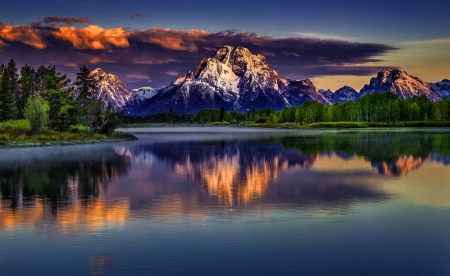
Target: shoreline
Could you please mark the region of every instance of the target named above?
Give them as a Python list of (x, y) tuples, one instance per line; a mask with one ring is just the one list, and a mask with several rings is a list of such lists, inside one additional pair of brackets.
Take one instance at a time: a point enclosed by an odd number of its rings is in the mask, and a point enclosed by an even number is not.
[(28, 140), (13, 142), (8, 142), (4, 144), (0, 145), (0, 149), (19, 148), (35, 148), (57, 146), (62, 146), (79, 145), (92, 144), (109, 143), (120, 142), (133, 141), (140, 140), (132, 134), (125, 132), (117, 132), (116, 130), (115, 134), (119, 136), (113, 137), (114, 136), (103, 138), (98, 139), (80, 140), (49, 140), (45, 141), (35, 142)]

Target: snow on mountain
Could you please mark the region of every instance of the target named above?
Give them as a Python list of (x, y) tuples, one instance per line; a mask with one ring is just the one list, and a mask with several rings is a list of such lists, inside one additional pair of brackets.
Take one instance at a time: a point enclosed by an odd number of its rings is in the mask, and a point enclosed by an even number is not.
[(331, 101), (332, 95), (333, 97), (333, 93), (332, 91), (328, 89), (328, 90), (323, 89), (319, 89), (319, 91), (321, 94), (325, 96), (325, 98), (326, 98)]
[(345, 86), (341, 88), (337, 90), (336, 90), (332, 96), (331, 100), (333, 103), (338, 102), (355, 101), (358, 95), (358, 92), (354, 89), (353, 88), (348, 86)]
[(254, 55), (246, 48), (242, 47), (224, 46), (217, 51), (214, 57), (203, 59), (194, 70), (180, 75), (168, 86), (160, 90), (158, 94), (144, 102), (143, 108), (137, 113), (146, 114), (165, 112), (172, 109), (182, 113), (195, 113), (204, 108), (219, 108), (223, 107), (227, 110), (234, 110), (245, 111), (253, 109), (272, 108), (279, 110), (286, 106), (296, 105), (308, 100), (314, 100), (326, 103), (330, 103), (312, 84), (309, 80), (303, 81), (293, 81), (285, 79), (269, 66), (264, 56), (260, 55)]
[(133, 89), (132, 91), (136, 97), (137, 97), (142, 100), (148, 99), (152, 97), (158, 93), (158, 90), (151, 87), (140, 87), (142, 88)]
[(121, 108), (125, 106), (130, 102), (134, 100), (134, 95), (131, 90), (126, 87), (119, 79), (116, 75), (105, 73), (101, 68), (97, 68), (91, 72), (97, 82), (99, 89), (100, 94), (105, 97), (107, 103), (111, 103), (115, 108)]
[(291, 81), (284, 91), (282, 93), (283, 95), (291, 105), (297, 106), (302, 104), (307, 101), (315, 101), (320, 102), (326, 104), (332, 104), (323, 94), (322, 95), (309, 79), (298, 81)]
[(434, 83), (429, 83), (430, 87), (442, 98), (450, 98), (450, 80), (446, 79), (445, 79), (440, 82)]
[(368, 94), (377, 93), (377, 92), (381, 93), (389, 91), (395, 93), (399, 97), (403, 99), (407, 98), (411, 98), (414, 96), (418, 96), (425, 95), (431, 100), (435, 101), (440, 99), (439, 95), (427, 84), (423, 82), (419, 79), (410, 75), (403, 71), (396, 69), (386, 69), (379, 72), (377, 76), (371, 79), (370, 84), (364, 86), (359, 93), (358, 97), (362, 97)]

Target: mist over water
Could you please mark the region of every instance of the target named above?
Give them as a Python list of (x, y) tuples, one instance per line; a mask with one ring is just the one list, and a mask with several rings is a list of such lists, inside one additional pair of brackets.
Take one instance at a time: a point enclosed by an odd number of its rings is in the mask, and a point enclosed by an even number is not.
[(426, 131), (421, 133), (403, 132), (272, 131), (220, 128), (160, 128), (133, 130), (140, 141), (109, 144), (13, 149), (0, 149), (0, 246), (0, 271), (2, 275), (62, 275), (84, 275), (95, 274), (118, 275), (229, 275), (312, 275), (409, 274), (448, 275), (450, 271), (450, 218), (450, 133)]

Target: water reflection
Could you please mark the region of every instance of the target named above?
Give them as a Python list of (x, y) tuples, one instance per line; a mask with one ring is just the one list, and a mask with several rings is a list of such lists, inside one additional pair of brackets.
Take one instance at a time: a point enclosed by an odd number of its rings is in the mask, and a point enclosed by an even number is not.
[(123, 223), (128, 215), (128, 199), (116, 201), (111, 205), (99, 199), (101, 192), (106, 193), (109, 184), (116, 179), (126, 175), (130, 167), (130, 159), (119, 155), (109, 146), (76, 146), (74, 147), (58, 147), (39, 149), (19, 149), (3, 150), (5, 154), (0, 157), (0, 184), (1, 190), (0, 229), (13, 229), (17, 225), (32, 225), (38, 228), (47, 222), (57, 218), (59, 229), (74, 232), (78, 224), (86, 225), (92, 230), (98, 229), (102, 224)]
[[(203, 208), (220, 207), (237, 207), (255, 209), (271, 204), (321, 209), (332, 208), (346, 208), (356, 203), (366, 203), (386, 200), (397, 192), (392, 189), (381, 189), (375, 171), (384, 176), (404, 176), (429, 162), (449, 164), (449, 134), (390, 133), (345, 133), (337, 135), (322, 135), (308, 136), (272, 134), (265, 136), (226, 139), (205, 135), (177, 142), (174, 134), (147, 135), (138, 142), (113, 145), (5, 150), (0, 159), (1, 214), (0, 229), (14, 229), (16, 225), (31, 225), (36, 228), (51, 221), (56, 229), (69, 233), (75, 233), (80, 225), (93, 231), (110, 227), (122, 227), (130, 217), (144, 210), (153, 214), (193, 213), (206, 212)], [(320, 170), (316, 163), (320, 164), (326, 159), (335, 158), (345, 161), (333, 170)], [(358, 168), (352, 171), (348, 165), (353, 159)], [(369, 164), (374, 170), (365, 169), (361, 164)], [(110, 187), (113, 182), (118, 184)]]
[(0, 233), (2, 244), (0, 262), (4, 275), (59, 275), (61, 271), (68, 275), (105, 274), (110, 275), (147, 275), (150, 271), (156, 275), (197, 275), (299, 274), (324, 275), (330, 273), (363, 275), (367, 270), (382, 275), (396, 274), (407, 275), (448, 275), (449, 239), (450, 168), (449, 133), (347, 133), (304, 135), (300, 133), (271, 133), (251, 134), (142, 134), (139, 141), (119, 144), (0, 150)]

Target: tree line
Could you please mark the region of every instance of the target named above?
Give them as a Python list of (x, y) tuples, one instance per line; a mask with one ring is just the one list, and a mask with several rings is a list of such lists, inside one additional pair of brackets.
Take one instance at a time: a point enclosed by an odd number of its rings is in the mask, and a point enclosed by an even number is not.
[(320, 122), (399, 122), (422, 121), (430, 121), (441, 122), (450, 120), (450, 102), (447, 98), (439, 101), (433, 102), (425, 96), (415, 97), (408, 99), (401, 99), (395, 94), (390, 92), (370, 94), (358, 99), (354, 102), (350, 101), (328, 105), (313, 101), (309, 101), (299, 106), (284, 107), (280, 112), (270, 108), (255, 110), (251, 110), (245, 113), (234, 111), (225, 112), (225, 109), (204, 109), (196, 114), (180, 114), (171, 109), (167, 112), (146, 116), (128, 118), (126, 122), (133, 123), (168, 123), (175, 122), (204, 123), (219, 122), (223, 121), (231, 123), (238, 123), (244, 121), (251, 121), (265, 123), (290, 123), (308, 124)]
[(60, 131), (66, 131), (77, 124), (88, 128), (90, 133), (99, 133), (111, 135), (117, 125), (120, 114), (111, 105), (107, 104), (99, 92), (96, 81), (86, 66), (82, 66), (76, 75), (76, 79), (73, 83), (66, 75), (56, 70), (55, 66), (49, 66), (41, 65), (35, 68), (26, 64), (19, 69), (12, 58), (9, 63), (0, 65), (0, 121), (27, 119), (30, 123), (32, 134), (39, 134), (44, 127)]

